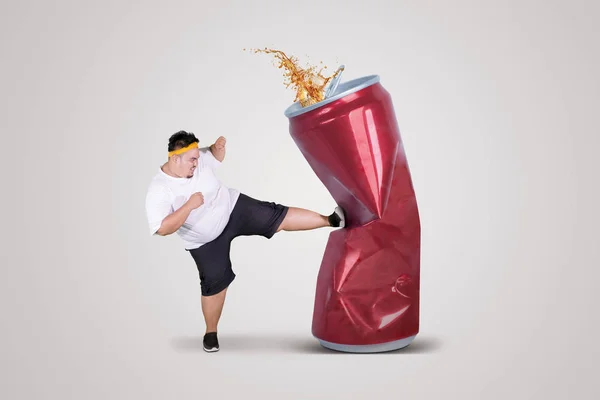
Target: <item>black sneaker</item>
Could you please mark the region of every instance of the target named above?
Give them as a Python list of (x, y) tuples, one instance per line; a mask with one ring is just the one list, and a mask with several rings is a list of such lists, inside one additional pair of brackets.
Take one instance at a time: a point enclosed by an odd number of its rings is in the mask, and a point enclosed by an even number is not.
[(219, 351), (219, 345), (217, 336), (217, 332), (209, 332), (204, 335), (203, 343), (203, 347), (206, 352), (214, 352)]
[(330, 226), (344, 228), (345, 226), (345, 216), (344, 212), (342, 208), (338, 206), (331, 215), (328, 216), (328, 219)]

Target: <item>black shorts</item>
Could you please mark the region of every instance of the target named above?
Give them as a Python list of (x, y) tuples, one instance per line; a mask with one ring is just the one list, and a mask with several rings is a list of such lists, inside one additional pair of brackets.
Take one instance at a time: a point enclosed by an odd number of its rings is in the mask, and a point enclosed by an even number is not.
[(249, 236), (258, 235), (269, 239), (275, 235), (289, 208), (283, 205), (254, 199), (241, 193), (232, 212), (230, 219), (223, 232), (214, 240), (195, 249), (188, 250), (195, 261), (199, 274), (202, 296), (209, 296), (217, 294), (229, 286), (236, 276), (232, 269), (230, 257), (230, 248), (232, 240), (239, 236)]

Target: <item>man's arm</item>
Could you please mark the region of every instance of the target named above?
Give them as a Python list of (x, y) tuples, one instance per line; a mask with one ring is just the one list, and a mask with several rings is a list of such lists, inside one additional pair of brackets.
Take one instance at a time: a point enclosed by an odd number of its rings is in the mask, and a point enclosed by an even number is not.
[(220, 162), (224, 160), (226, 152), (226, 139), (222, 136), (217, 139), (215, 143), (211, 145), (209, 149), (215, 158)]
[(191, 211), (200, 206), (204, 203), (204, 199), (202, 193), (198, 192), (193, 194), (183, 206), (163, 219), (160, 227), (156, 233), (161, 236), (167, 236), (177, 231), (185, 222)]
[(177, 231), (185, 222), (187, 218), (192, 210), (192, 209), (187, 203), (176, 211), (168, 215), (162, 222), (160, 227), (156, 233), (161, 236), (166, 236), (171, 234)]

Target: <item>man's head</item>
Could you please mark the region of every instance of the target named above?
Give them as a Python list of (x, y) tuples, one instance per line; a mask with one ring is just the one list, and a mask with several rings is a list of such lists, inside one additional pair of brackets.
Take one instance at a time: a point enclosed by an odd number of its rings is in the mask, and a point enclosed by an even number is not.
[(173, 134), (169, 139), (168, 148), (169, 156), (168, 165), (171, 172), (179, 177), (191, 178), (194, 171), (198, 165), (199, 151), (197, 147), (198, 140), (192, 132), (180, 131)]

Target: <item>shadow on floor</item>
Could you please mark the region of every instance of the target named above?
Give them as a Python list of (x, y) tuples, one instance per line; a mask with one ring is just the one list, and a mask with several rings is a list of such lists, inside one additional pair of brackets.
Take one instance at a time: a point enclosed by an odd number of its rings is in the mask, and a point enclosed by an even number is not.
[[(351, 354), (330, 350), (321, 346), (317, 339), (310, 337), (284, 336), (276, 336), (272, 335), (260, 336), (253, 334), (244, 335), (240, 334), (228, 334), (224, 333), (219, 335), (219, 339), (221, 351), (245, 353), (266, 353), (264, 352), (311, 354), (329, 354), (336, 355)], [(442, 347), (441, 340), (434, 338), (425, 336), (423, 337), (417, 336), (413, 342), (408, 346), (402, 349), (381, 353), (376, 353), (381, 355), (402, 354), (425, 354), (434, 353)], [(202, 339), (202, 334), (197, 337), (178, 337), (173, 339), (171, 344), (176, 351), (183, 352), (203, 352)]]

